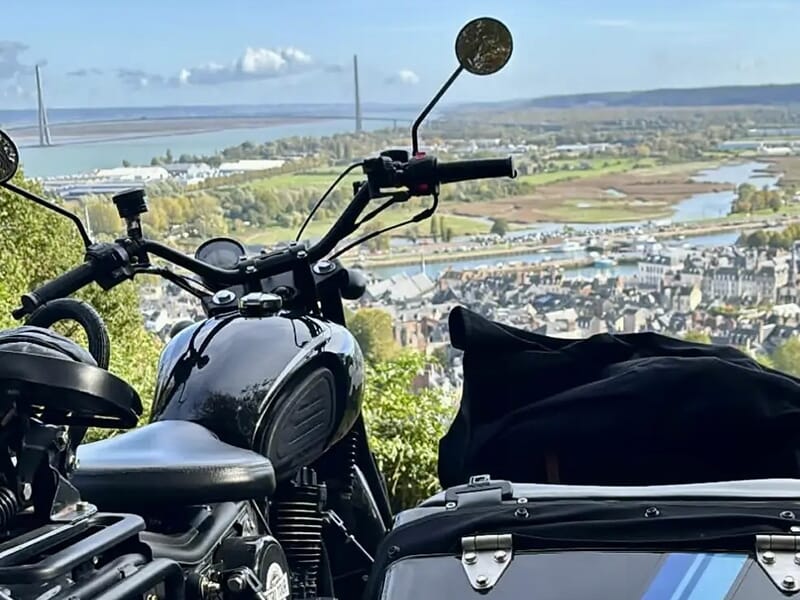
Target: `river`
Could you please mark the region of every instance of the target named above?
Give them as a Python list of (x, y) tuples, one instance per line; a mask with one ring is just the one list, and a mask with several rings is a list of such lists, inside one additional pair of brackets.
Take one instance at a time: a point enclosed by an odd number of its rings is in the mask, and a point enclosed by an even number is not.
[[(699, 219), (726, 215), (736, 192), (728, 191), (696, 194), (676, 204), (674, 216), (670, 219), (658, 221), (659, 224), (679, 223)], [(773, 189), (781, 176), (765, 176), (762, 171), (767, 165), (763, 163), (748, 162), (734, 165), (726, 165), (713, 169), (701, 171), (692, 178), (697, 181), (735, 184), (750, 183), (759, 188), (766, 186)], [(511, 262), (535, 263), (554, 258), (578, 258), (586, 254), (582, 251), (577, 253), (524, 253), (499, 257), (474, 258), (440, 263), (430, 263), (425, 266), (426, 273), (433, 278), (446, 268), (466, 269)], [(539, 223), (533, 227), (513, 232), (510, 237), (523, 237), (533, 234), (555, 232), (569, 226), (586, 233), (609, 231), (624, 228), (632, 229), (647, 225), (647, 220), (626, 222), (594, 224), (570, 223)], [(678, 243), (707, 247), (733, 244), (740, 235), (739, 231), (689, 237)], [(628, 275), (636, 271), (636, 265), (620, 265), (609, 269), (589, 268), (567, 270), (568, 275), (589, 277), (599, 272)], [(403, 272), (414, 274), (421, 272), (421, 264), (376, 268), (371, 271), (379, 277), (389, 277)]]
[[(175, 157), (185, 154), (209, 155), (225, 148), (235, 146), (247, 141), (258, 143), (293, 136), (325, 136), (352, 131), (352, 122), (344, 120), (313, 121), (249, 129), (243, 128), (186, 134), (178, 134), (156, 137), (80, 143), (71, 143), (46, 147), (20, 147), (21, 162), (26, 175), (33, 177), (61, 176), (87, 172), (95, 169), (121, 166), (123, 159), (135, 164), (149, 165), (153, 157), (163, 155), (168, 148)], [(364, 130), (375, 130), (385, 128), (391, 123), (379, 121), (363, 121)]]

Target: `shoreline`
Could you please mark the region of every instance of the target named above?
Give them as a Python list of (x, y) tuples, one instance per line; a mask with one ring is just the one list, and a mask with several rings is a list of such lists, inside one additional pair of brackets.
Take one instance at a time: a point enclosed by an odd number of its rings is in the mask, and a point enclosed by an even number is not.
[[(375, 257), (353, 260), (353, 264), (368, 268), (378, 268), (402, 266), (417, 265), (424, 256), (425, 263), (442, 263), (473, 259), (498, 257), (531, 253), (535, 253), (541, 250), (555, 252), (559, 244), (517, 244), (510, 242), (502, 247), (476, 250), (435, 253), (427, 254), (423, 251), (383, 257)], [(650, 233), (654, 238), (661, 239), (707, 235), (741, 229), (763, 227), (762, 219), (741, 222), (709, 224), (697, 227), (682, 227), (668, 231), (657, 231)], [(606, 238), (612, 241), (619, 241), (625, 238), (626, 234), (612, 234)], [(800, 216), (783, 220), (782, 224), (787, 225), (800, 222)]]

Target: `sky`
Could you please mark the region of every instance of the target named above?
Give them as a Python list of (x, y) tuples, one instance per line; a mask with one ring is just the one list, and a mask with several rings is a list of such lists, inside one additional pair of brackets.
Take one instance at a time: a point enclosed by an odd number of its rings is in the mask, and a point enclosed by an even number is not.
[(567, 93), (716, 85), (800, 82), (800, 0), (406, 0), (394, 3), (371, 0), (132, 0), (125, 2), (102, 0), (31, 0), (4, 3), (0, 47), (0, 109), (35, 108), (33, 64), (41, 64), (48, 107), (76, 107), (347, 102), (352, 100), (352, 55), (358, 54), (362, 99), (367, 102), (420, 103), (430, 97), (456, 66), (453, 45), (459, 27), (476, 16), (493, 16), (505, 21), (514, 36), (514, 53), (506, 70), (488, 77), (464, 75), (447, 94), (450, 102), (509, 100)]

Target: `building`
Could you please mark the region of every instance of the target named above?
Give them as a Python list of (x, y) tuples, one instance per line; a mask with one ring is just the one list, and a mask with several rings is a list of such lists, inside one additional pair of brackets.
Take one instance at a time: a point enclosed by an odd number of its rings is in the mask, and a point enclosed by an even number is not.
[(212, 176), (214, 171), (211, 166), (205, 163), (173, 163), (164, 165), (164, 167), (172, 177), (175, 177), (188, 184), (199, 183)]
[(682, 270), (682, 263), (678, 256), (671, 254), (667, 255), (650, 255), (646, 257), (638, 263), (637, 279), (641, 286), (648, 287), (660, 288), (664, 285), (665, 279), (669, 276)]
[(265, 171), (282, 167), (286, 162), (286, 160), (280, 159), (254, 159), (250, 160), (245, 159), (232, 162), (223, 162), (217, 170), (224, 175), (240, 172)]

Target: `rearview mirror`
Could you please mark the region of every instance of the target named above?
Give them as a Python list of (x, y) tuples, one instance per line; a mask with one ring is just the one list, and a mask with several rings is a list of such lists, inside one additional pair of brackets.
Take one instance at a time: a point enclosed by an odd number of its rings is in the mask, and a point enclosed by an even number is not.
[(501, 22), (495, 18), (483, 17), (469, 22), (461, 29), (456, 39), (455, 50), (458, 61), (463, 69), (475, 75), (487, 75), (495, 73), (500, 70), (509, 62), (513, 49), (512, 36), (508, 28)]
[(478, 75), (487, 75), (495, 73), (504, 67), (510, 59), (513, 48), (512, 36), (508, 28), (499, 20), (488, 17), (471, 20), (461, 29), (456, 38), (455, 50), (459, 65), (453, 73), (415, 120), (411, 127), (412, 147), (412, 155), (417, 156), (419, 149), (418, 129), (420, 125), (463, 70)]
[(17, 171), (19, 164), (19, 153), (17, 147), (6, 133), (0, 130), (0, 184), (10, 181)]

